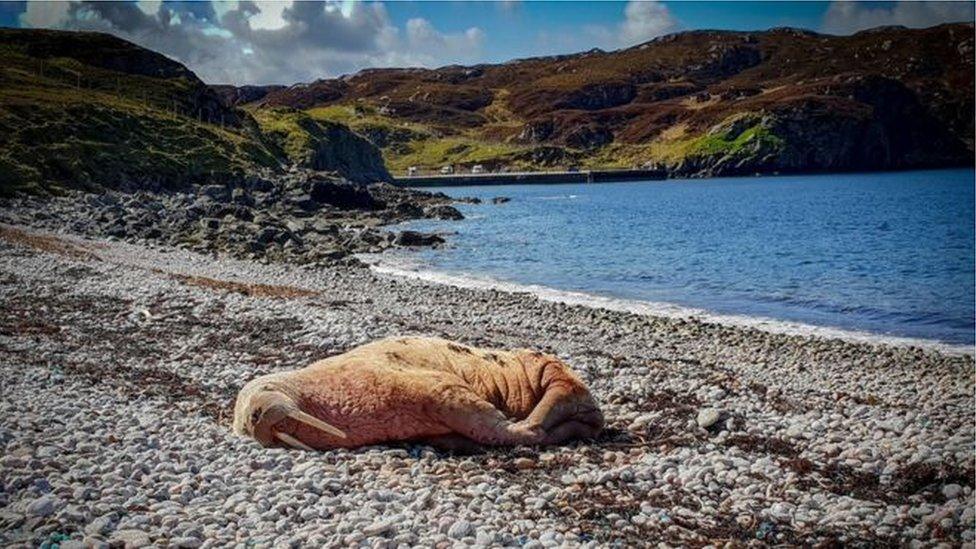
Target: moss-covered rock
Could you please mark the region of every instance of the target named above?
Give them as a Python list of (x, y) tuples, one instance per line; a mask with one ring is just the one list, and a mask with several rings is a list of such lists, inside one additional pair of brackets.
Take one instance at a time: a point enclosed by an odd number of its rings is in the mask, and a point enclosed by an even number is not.
[(312, 118), (305, 112), (287, 108), (262, 108), (252, 111), (262, 130), (283, 152), (292, 163), (308, 169), (338, 172), (352, 181), (365, 183), (390, 180), (390, 176), (386, 169), (380, 152), (374, 145), (342, 124)]

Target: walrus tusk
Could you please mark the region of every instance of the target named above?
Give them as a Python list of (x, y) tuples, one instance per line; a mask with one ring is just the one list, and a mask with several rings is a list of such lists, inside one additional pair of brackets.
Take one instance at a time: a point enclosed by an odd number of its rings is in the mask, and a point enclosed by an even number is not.
[(314, 451), (314, 449), (306, 445), (296, 438), (284, 433), (276, 432), (275, 431), (274, 436), (283, 442), (287, 445), (292, 447), (302, 449), (308, 451)]
[(326, 433), (345, 439), (347, 436), (345, 432), (315, 417), (300, 410), (288, 411), (288, 417), (318, 429)]

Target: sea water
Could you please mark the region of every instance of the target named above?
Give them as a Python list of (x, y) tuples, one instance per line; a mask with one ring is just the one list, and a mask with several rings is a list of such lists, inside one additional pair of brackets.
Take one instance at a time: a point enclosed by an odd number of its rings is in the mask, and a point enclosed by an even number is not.
[[(385, 268), (526, 286), (533, 289), (594, 298), (596, 304), (625, 300), (632, 304), (645, 304), (654, 312), (709, 314), (916, 339), (967, 346), (974, 343), (974, 173), (973, 169), (612, 183), (432, 188), (455, 197), (479, 197), (486, 203), (460, 205), (465, 221), (420, 221), (407, 224), (411, 229), (449, 233), (447, 247), (381, 258)], [(493, 196), (508, 196), (512, 201), (496, 205), (489, 203)]]

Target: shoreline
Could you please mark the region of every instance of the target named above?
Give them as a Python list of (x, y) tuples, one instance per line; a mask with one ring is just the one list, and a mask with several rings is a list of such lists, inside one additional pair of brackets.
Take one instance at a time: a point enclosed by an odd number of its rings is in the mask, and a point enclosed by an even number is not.
[(430, 269), (415, 269), (384, 261), (388, 256), (384, 254), (361, 254), (360, 258), (376, 272), (401, 277), (408, 277), (444, 285), (466, 288), (496, 290), (514, 293), (528, 293), (540, 299), (553, 302), (648, 316), (711, 323), (742, 328), (750, 328), (783, 335), (812, 336), (824, 339), (835, 339), (847, 342), (908, 348), (913, 347), (956, 355), (976, 356), (976, 344), (960, 344), (928, 339), (884, 334), (831, 326), (824, 326), (770, 317), (719, 313), (704, 309), (663, 302), (657, 302), (608, 296), (580, 291), (566, 290), (538, 284), (526, 284), (501, 280), (485, 275), (449, 273)]
[[(787, 177), (872, 174), (885, 173), (930, 172), (958, 170), (976, 171), (976, 164), (961, 164), (959, 165), (941, 165), (929, 167), (921, 167), (862, 170), (805, 170), (716, 175), (672, 174), (658, 170), (618, 170), (608, 169), (582, 170), (578, 172), (559, 171), (551, 172), (520, 172), (513, 174), (492, 173), (480, 174), (452, 174), (448, 175), (432, 174), (416, 176), (392, 176), (391, 184), (400, 188), (428, 190), (442, 188), (519, 185), (550, 185), (591, 183), (690, 182), (720, 179), (742, 179)], [(589, 173), (619, 174), (621, 178), (612, 178), (588, 182), (584, 174)], [(414, 185), (409, 184), (413, 179), (422, 182)], [(652, 177), (639, 175), (652, 172)], [(557, 179), (568, 175), (570, 179)]]
[[(759, 539), (769, 544), (864, 543), (881, 545), (973, 541), (973, 358), (916, 348), (848, 342), (546, 301), (527, 293), (456, 287), (389, 275), (352, 265), (300, 266), (203, 254), (162, 245), (152, 246), (8, 227), (0, 231), (0, 305), (11, 314), (0, 319), (0, 367), (6, 383), (2, 410), (12, 420), (0, 430), (0, 482), (11, 488), (4, 496), (2, 541), (39, 544), (57, 533), (82, 544), (137, 539), (186, 546), (239, 543), (336, 545), (386, 543), (429, 546), (454, 544), (599, 546), (657, 539), (673, 545), (720, 545)], [(411, 444), (311, 453), (265, 448), (231, 433), (228, 412), (241, 385), (258, 374), (289, 370), (383, 336), (429, 334), (492, 348), (534, 347), (563, 357), (590, 387), (607, 416), (608, 430), (596, 440), (549, 448), (503, 448), (472, 456), (450, 456)], [(720, 422), (702, 428), (697, 419), (704, 410), (718, 410)]]

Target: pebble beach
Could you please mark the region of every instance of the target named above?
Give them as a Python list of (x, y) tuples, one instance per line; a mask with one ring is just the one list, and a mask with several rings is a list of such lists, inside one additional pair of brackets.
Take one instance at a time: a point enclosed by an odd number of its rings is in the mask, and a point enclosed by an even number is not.
[[(507, 546), (523, 547), (821, 545), (971, 546), (974, 538), (974, 364), (972, 355), (917, 348), (842, 341), (543, 301), (529, 294), (457, 287), (379, 273), (360, 265), (297, 265), (227, 257), (171, 247), (81, 237), (6, 224), (0, 228), (0, 365), (3, 382), (0, 435), (0, 543), (20, 546), (100, 547), (331, 546), (408, 547)], [(230, 414), (238, 388), (257, 375), (296, 368), (383, 336), (437, 335), (484, 347), (534, 347), (559, 355), (581, 375), (602, 405), (609, 427), (599, 439), (550, 448), (506, 448), (473, 455), (448, 455), (414, 444), (316, 453), (266, 448), (231, 433)]]

